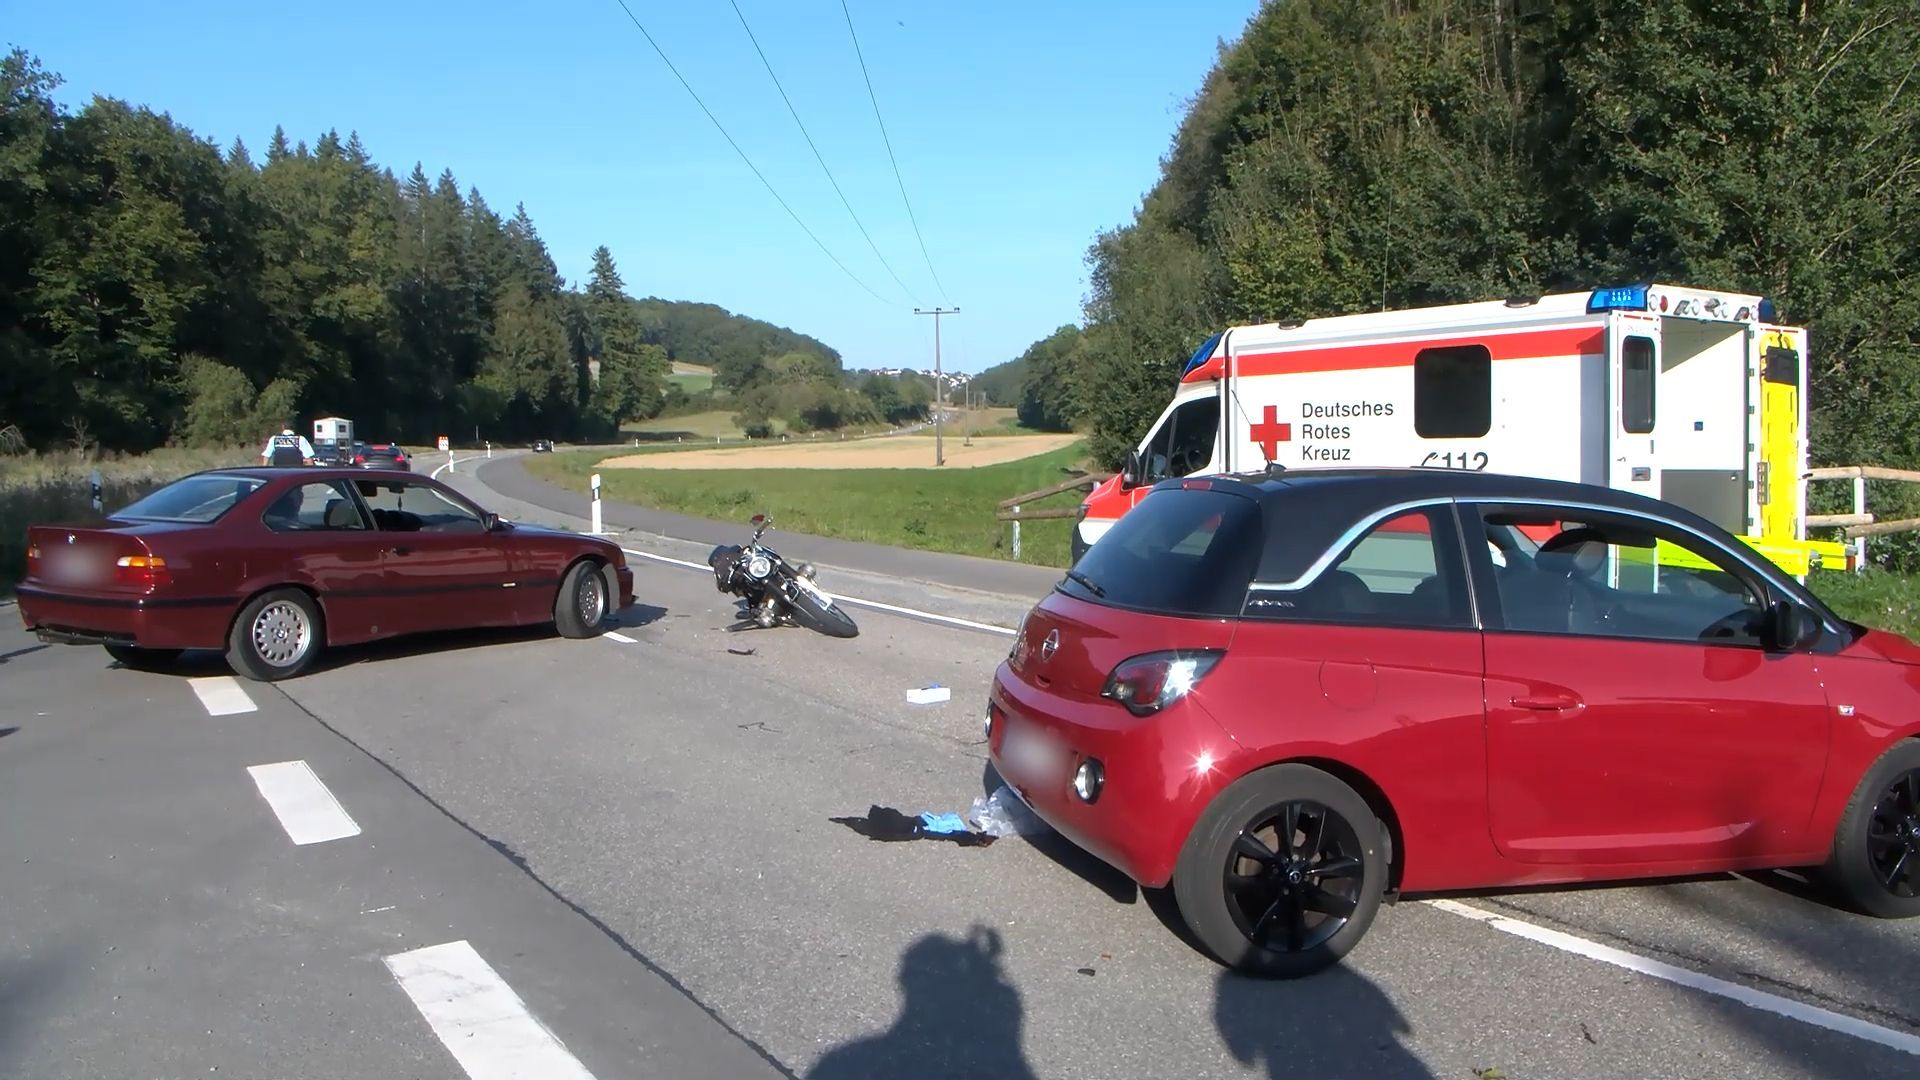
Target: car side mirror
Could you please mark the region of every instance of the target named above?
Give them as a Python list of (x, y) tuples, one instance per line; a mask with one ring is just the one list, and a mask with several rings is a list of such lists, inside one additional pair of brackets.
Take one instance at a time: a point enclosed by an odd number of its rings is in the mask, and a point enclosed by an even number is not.
[(1143, 481), (1143, 463), (1138, 450), (1130, 450), (1122, 466), (1120, 474), (1122, 488), (1131, 488), (1140, 486)]
[(487, 532), (501, 531), (504, 527), (504, 520), (496, 513), (488, 511), (482, 514), (483, 524)]
[(1775, 602), (1770, 613), (1771, 647), (1784, 651), (1798, 651), (1808, 648), (1817, 642), (1822, 631), (1820, 620), (1805, 607), (1787, 600)]

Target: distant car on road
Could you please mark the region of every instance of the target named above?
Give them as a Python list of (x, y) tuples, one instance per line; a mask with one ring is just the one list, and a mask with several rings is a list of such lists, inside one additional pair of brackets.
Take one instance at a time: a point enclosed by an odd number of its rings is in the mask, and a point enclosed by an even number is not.
[(1807, 867), (1848, 907), (1888, 919), (1920, 914), (1920, 646), (1843, 620), (1792, 577), (1720, 528), (1678, 507), (1600, 487), (1446, 470), (1303, 470), (1163, 481), (1112, 529), (1028, 616), (989, 693), (989, 755), (1002, 776), (1059, 832), (1150, 888), (1171, 884), (1186, 923), (1221, 962), (1264, 975), (1298, 977), (1336, 963), (1367, 931), (1383, 895)]
[(410, 459), (404, 449), (399, 444), (383, 443), (357, 444), (354, 464), (371, 469), (390, 469), (411, 470)]
[(534, 442), (531, 448), (534, 453), (548, 453), (553, 452), (554, 448), (552, 440), (542, 439)]
[(554, 624), (563, 636), (598, 636), (611, 614), (633, 603), (633, 578), (620, 547), (604, 539), (506, 522), (438, 481), (393, 470), (240, 468), (190, 474), (91, 526), (33, 525), (28, 531), (27, 573), (16, 594), (24, 626), (46, 641), (100, 645), (129, 668), (162, 663), (189, 649), (222, 650), (234, 671), (253, 680), (276, 680), (306, 671), (323, 649), (405, 634), (467, 627)]

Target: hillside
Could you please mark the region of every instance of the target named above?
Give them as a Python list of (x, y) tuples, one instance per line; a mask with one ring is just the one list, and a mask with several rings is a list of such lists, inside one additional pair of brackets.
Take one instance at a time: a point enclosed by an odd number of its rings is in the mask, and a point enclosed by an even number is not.
[(838, 369), (842, 361), (838, 352), (817, 339), (767, 322), (733, 313), (715, 304), (647, 298), (633, 300), (633, 308), (638, 312), (644, 341), (664, 347), (671, 363), (706, 368), (722, 385), (738, 385), (747, 371), (771, 357), (797, 352), (812, 353)]
[(1265, 3), (1202, 83), (1163, 160), (1161, 176), (1132, 219), (1092, 244), (1086, 353), (1061, 374), (1102, 461), (1113, 464), (1166, 403), (1180, 359), (1220, 326), (1652, 280), (1705, 285), (1774, 297), (1785, 322), (1810, 327), (1814, 455), (1818, 464), (1920, 465), (1920, 169), (1920, 97), (1910, 86), (1920, 35), (1911, 0), (1808, 5), (1742, 0), (1706, 5), (1630, 0), (1535, 6), (1508, 0), (1443, 0), (1425, 5)]

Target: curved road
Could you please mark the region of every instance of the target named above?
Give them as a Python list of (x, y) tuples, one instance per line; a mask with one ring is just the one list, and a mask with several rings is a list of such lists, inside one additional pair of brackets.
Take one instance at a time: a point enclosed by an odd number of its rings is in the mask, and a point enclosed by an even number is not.
[[(650, 561), (616, 638), (575, 643), (543, 633), (451, 635), (346, 651), (310, 677), (273, 686), (227, 684), (217, 661), (194, 658), (160, 674), (117, 669), (96, 649), (36, 646), (9, 616), (0, 626), (0, 1074), (10, 1078), (199, 1076), (494, 1077), (487, 1064), (523, 1054), (528, 1075), (615, 1077), (1448, 1077), (1912, 1077), (1920, 1057), (1920, 928), (1837, 913), (1779, 876), (1405, 902), (1386, 910), (1346, 966), (1304, 983), (1269, 985), (1226, 976), (1182, 940), (1167, 904), (1052, 840), (1011, 839), (983, 848), (870, 842), (827, 820), (869, 807), (963, 811), (984, 788), (978, 710), (1005, 635), (862, 610), (860, 638), (839, 642), (795, 630), (727, 634), (731, 611), (704, 575)], [(1036, 591), (992, 595), (954, 579), (892, 586), (938, 612), (951, 596), (1017, 614)], [(496, 508), (543, 514), (500, 460), (454, 481)], [(696, 525), (688, 542), (634, 535), (626, 546), (671, 555), (721, 538)], [(893, 570), (850, 558), (847, 592), (882, 587)], [(935, 681), (954, 688), (947, 705), (910, 707), (905, 691)], [(322, 797), (294, 769), (263, 782), (249, 768), (303, 761)], [(332, 838), (296, 845), (300, 828)]]

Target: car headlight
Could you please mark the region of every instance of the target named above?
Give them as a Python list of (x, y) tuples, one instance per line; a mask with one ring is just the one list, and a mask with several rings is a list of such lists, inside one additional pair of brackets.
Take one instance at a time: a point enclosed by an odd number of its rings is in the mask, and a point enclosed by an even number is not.
[(771, 559), (764, 555), (755, 554), (749, 561), (747, 568), (749, 576), (759, 580), (765, 578), (770, 574), (772, 567)]

